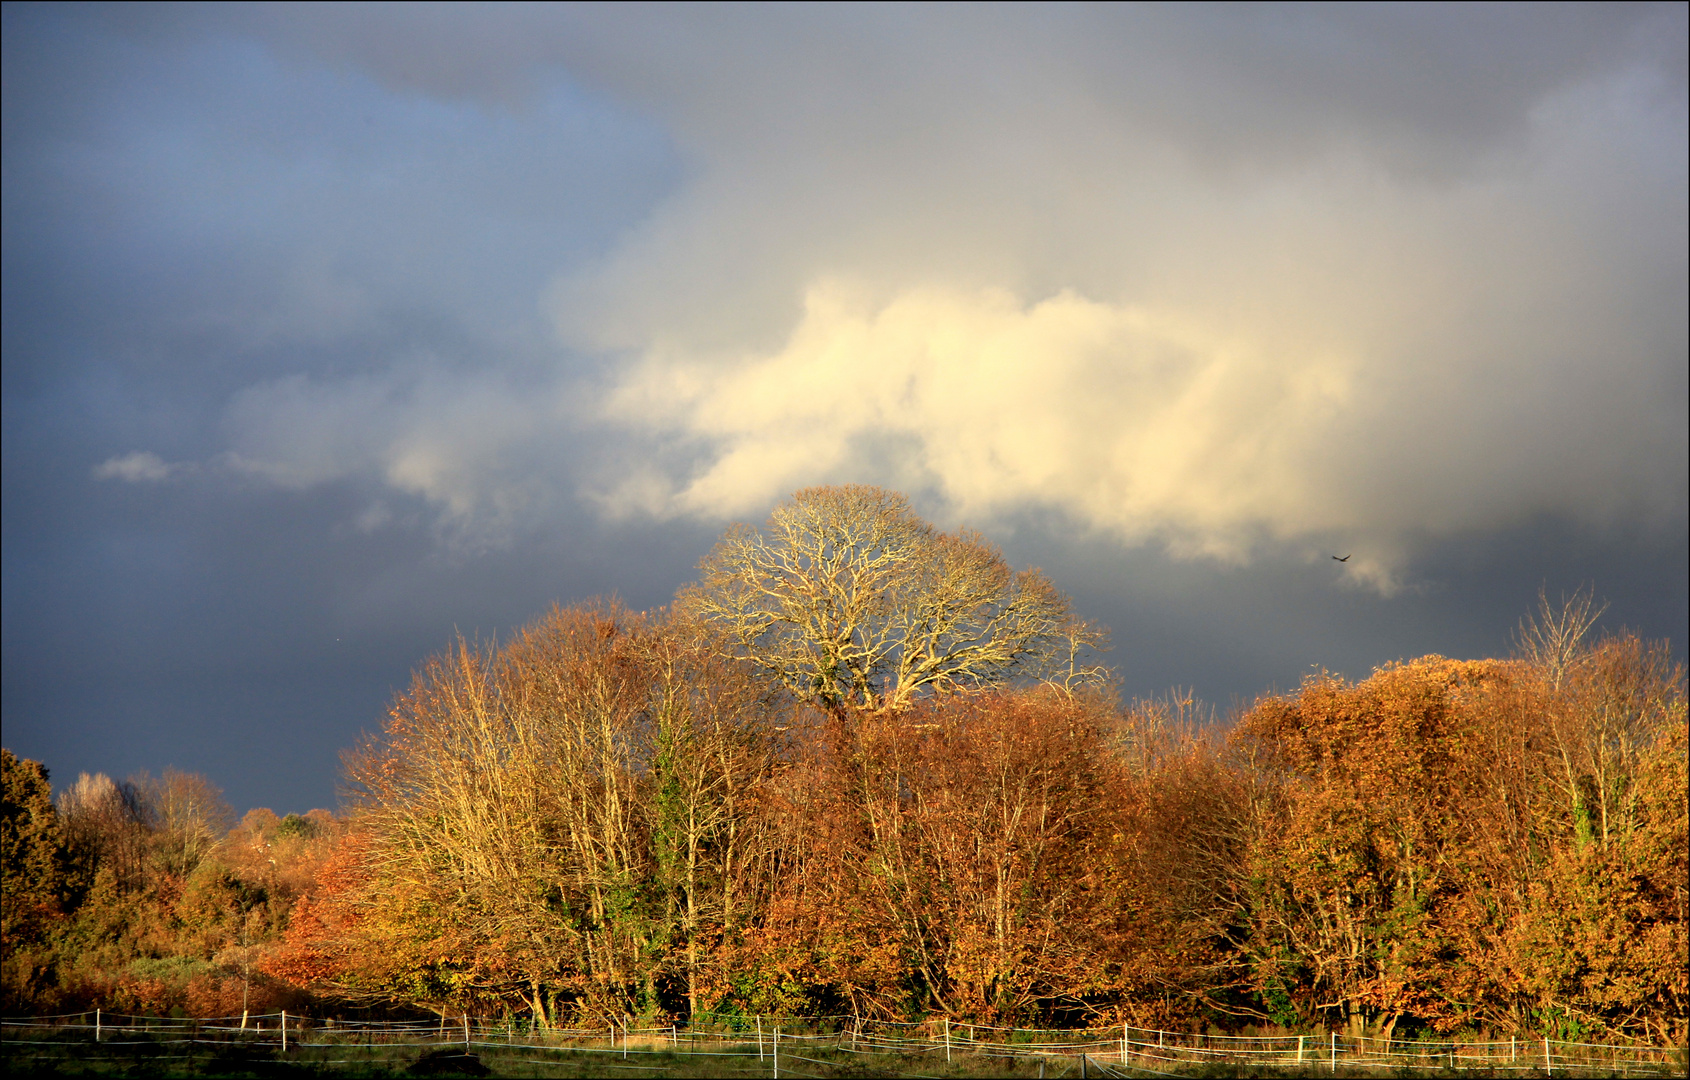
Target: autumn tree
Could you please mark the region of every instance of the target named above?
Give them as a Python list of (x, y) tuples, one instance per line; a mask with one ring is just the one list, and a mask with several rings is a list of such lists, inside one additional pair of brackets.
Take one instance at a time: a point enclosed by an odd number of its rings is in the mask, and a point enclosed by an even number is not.
[(1092, 936), (1098, 907), (1114, 900), (1097, 884), (1097, 853), (1109, 835), (1098, 716), (1082, 703), (1047, 691), (953, 699), (918, 708), (907, 723), (876, 722), (864, 731), (863, 808), (868, 824), (863, 860), (865, 895), (881, 907), (914, 979), (948, 1015), (1014, 1020), (1036, 1003), (1070, 994), (1093, 979), (1102, 944)]
[(1457, 760), (1473, 741), (1471, 700), (1509, 674), (1498, 662), (1458, 662), (1428, 656), (1408, 664), (1386, 666), (1356, 686), (1327, 675), (1310, 678), (1293, 698), (1265, 698), (1243, 717), (1233, 739), (1239, 751), (1252, 757), (1262, 794), (1255, 802), (1256, 825), (1246, 870), (1253, 884), (1250, 944), (1264, 992), (1289, 985), (1298, 990), (1305, 1016), (1330, 1008), (1354, 1035), (1376, 1026), (1389, 1034), (1401, 1016), (1412, 1015), (1447, 1027), (1467, 1017), (1438, 991), (1447, 960), (1438, 912), (1456, 885), (1451, 873), (1465, 861), (1466, 831), (1458, 824), (1473, 805)]
[(138, 887), (143, 880), (148, 843), (148, 808), (143, 794), (134, 783), (115, 781), (103, 773), (81, 773), (76, 783), (62, 791), (58, 800), (58, 810), (70, 842), (87, 856), (93, 864), (105, 868), (125, 887)]
[[(365, 916), (354, 929), (385, 971), (374, 984), (396, 987), (391, 958), (409, 957), (413, 1001), (522, 1000), (543, 1020), (560, 1007), (598, 1022), (632, 1013), (697, 1009), (717, 941), (744, 918), (740, 877), (755, 848), (748, 804), (767, 763), (781, 702), (757, 682), (729, 668), (691, 629), (605, 603), (558, 610), (525, 629), (504, 649), (475, 649), (463, 643), (431, 661), (396, 702), (381, 737), (351, 762), (351, 777), (363, 790), (369, 896)], [(371, 986), (373, 968), (354, 964), (343, 982)]]
[(655, 689), (651, 718), (650, 797), (650, 842), (655, 882), (663, 903), (662, 918), (676, 961), (682, 964), (689, 1016), (722, 994), (733, 974), (724, 967), (721, 945), (730, 945), (754, 918), (757, 895), (752, 876), (766, 853), (767, 831), (760, 804), (773, 767), (789, 743), (791, 705), (769, 694), (770, 688), (739, 664), (721, 662), (701, 627), (672, 621), (662, 633), (651, 635), (643, 652)]
[(1184, 1027), (1214, 1016), (1237, 1016), (1295, 1026), (1300, 1020), (1283, 986), (1263, 982), (1239, 960), (1247, 953), (1252, 895), (1249, 859), (1273, 826), (1262, 804), (1271, 794), (1255, 781), (1248, 757), (1230, 753), (1214, 708), (1196, 699), (1194, 692), (1175, 690), (1159, 698), (1134, 700), (1123, 709), (1106, 732), (1107, 753), (1114, 766), (1115, 834), (1103, 857), (1121, 867), (1119, 915), (1102, 933), (1118, 960), (1117, 1000), (1124, 1015), (1151, 1026)]
[[(1291, 695), (1263, 696), (1225, 734), (1189, 693), (1120, 707), (1107, 694), (1077, 693), (1051, 670), (1080, 671), (1066, 600), (1049, 599), (1042, 622), (1005, 616), (1025, 592), (994, 551), (976, 546), (991, 573), (944, 583), (974, 539), (939, 537), (896, 496), (873, 489), (814, 489), (784, 503), (765, 534), (731, 531), (675, 612), (632, 613), (611, 602), (556, 609), (498, 648), (458, 645), (428, 662), (394, 704), (381, 735), (348, 762), (364, 799), (349, 823), (256, 813), (191, 876), (172, 916), (210, 942), (254, 875), (240, 868), (294, 843), (329, 844), (265, 969), (345, 999), (444, 1009), (527, 1009), (539, 1020), (594, 1024), (721, 1013), (935, 1015), (985, 1022), (1265, 1023), (1391, 1034), (1417, 1027), (1683, 1041), (1690, 984), (1684, 964), (1690, 867), (1684, 675), (1663, 646), (1591, 633), (1590, 607), (1536, 614), (1522, 657), (1479, 662), (1430, 657), (1383, 667), (1356, 684), (1323, 672)], [(1036, 624), (1061, 630), (997, 654), (994, 634)]]
[(1544, 607), (1528, 624), (1528, 641), (1519, 660), (1460, 662), (1431, 657), (1380, 669), (1357, 685), (1325, 675), (1309, 680), (1294, 697), (1265, 697), (1241, 720), (1232, 745), (1248, 784), (1252, 824), (1241, 871), (1249, 912), (1237, 945), (1253, 961), (1263, 1014), (1287, 1012), (1311, 1019), (1324, 1012), (1352, 1030), (1391, 1029), (1402, 1019), (1446, 1031), (1469, 1025), (1564, 1038), (1623, 1037), (1681, 1039), (1687, 1028), (1686, 826), (1684, 673), (1665, 649), (1624, 633), (1594, 638), (1589, 598), (1580, 595), (1563, 608)]
[[(1512, 890), (1495, 905), (1511, 912), (1494, 963), (1509, 976), (1502, 1002), (1518, 1019), (1563, 1037), (1581, 1038), (1609, 1034), (1682, 1040), (1690, 1029), (1689, 923), (1685, 882), (1690, 875), (1685, 776), (1686, 695), (1684, 670), (1664, 646), (1623, 632), (1587, 640), (1592, 605), (1582, 593), (1559, 608), (1543, 604), (1521, 649), (1527, 662), (1517, 703), (1525, 769), (1515, 816), (1528, 858), (1514, 860)], [(1534, 643), (1571, 639), (1566, 648), (1533, 648)]]
[(846, 741), (810, 737), (776, 770), (767, 789), (767, 853), (755, 922), (737, 955), (736, 1005), (750, 1012), (851, 1013), (897, 1019), (919, 1011), (1000, 1024), (1046, 1016), (1056, 1009), (1092, 1009), (1094, 1000), (1121, 989), (1123, 928), (1137, 908), (1113, 851), (1123, 840), (1114, 765), (1099, 736), (1110, 712), (1107, 701), (1040, 688), (929, 698), (898, 715), (863, 716)]
[(234, 825), (234, 816), (220, 789), (202, 775), (166, 767), (157, 779), (143, 773), (131, 782), (138, 790), (152, 836), (153, 857), (166, 872), (185, 878), (196, 870)]
[(0, 866), (4, 872), (6, 925), (22, 927), (39, 914), (56, 912), (64, 899), (71, 869), (67, 838), (52, 801), (48, 770), (38, 762), (17, 757), (10, 750), (0, 750), (0, 776), (3, 780), (3, 790), (0, 794)]
[(0, 908), (0, 998), (8, 1009), (28, 1008), (37, 994), (53, 981), (52, 952), (48, 939), (85, 883), (82, 865), (78, 864), (53, 805), (48, 771), (39, 762), (18, 758), (9, 750), (0, 750), (0, 888), (4, 898)]
[[(325, 810), (291, 818), (294, 834), (272, 844), (251, 833), (229, 835), (230, 812), (217, 789), (204, 777), (169, 769), (157, 780), (143, 774), (121, 784), (102, 774), (83, 774), (53, 802), (45, 768), (4, 754), (5, 804), (0, 849), (4, 873), (4, 998), (9, 1012), (62, 1012), (96, 1008), (134, 1012), (182, 1010), (197, 1016), (226, 1015), (244, 1008), (298, 1007), (301, 991), (263, 973), (262, 962), (274, 948), (300, 890), (315, 876), (321, 847), (341, 826)], [(248, 816), (248, 824), (278, 826), (284, 822), (267, 812)]]
[(981, 689), (1019, 681), (1056, 681), (1071, 687), (1102, 676), (1102, 669), (1089, 663), (1089, 650), (1102, 644), (1103, 634), (1077, 618), (1068, 599), (1038, 570), (1013, 571), (998, 549), (974, 531), (943, 534), (913, 513), (905, 496), (876, 487), (849, 485), (803, 489), (776, 507), (764, 529), (734, 525), (701, 564), (701, 581), (678, 596), (677, 608), (716, 627), (735, 652), (778, 679), (799, 698), (831, 710), (901, 710), (923, 693)]

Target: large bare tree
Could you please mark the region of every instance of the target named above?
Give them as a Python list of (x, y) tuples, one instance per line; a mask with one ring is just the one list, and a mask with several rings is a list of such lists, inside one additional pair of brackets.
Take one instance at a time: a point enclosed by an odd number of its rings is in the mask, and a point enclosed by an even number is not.
[(1018, 681), (1055, 683), (1068, 689), (1103, 676), (1103, 667), (1085, 663), (1105, 635), (1076, 617), (1070, 602), (1037, 568), (1014, 572), (999, 550), (974, 531), (943, 534), (917, 516), (901, 494), (868, 485), (804, 488), (776, 507), (763, 531), (740, 524), (730, 529), (701, 564), (702, 578), (678, 597), (679, 608), (719, 629), (734, 651), (776, 677), (802, 699), (833, 710), (899, 711), (924, 693), (981, 689)]

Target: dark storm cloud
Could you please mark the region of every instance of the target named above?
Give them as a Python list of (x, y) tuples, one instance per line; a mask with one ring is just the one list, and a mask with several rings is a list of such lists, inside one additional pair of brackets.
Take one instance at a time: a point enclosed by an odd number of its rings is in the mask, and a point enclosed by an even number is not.
[[(1220, 698), (1294, 680), (1311, 661), (1351, 672), (1415, 651), (1494, 652), (1535, 590), (1595, 578), (1619, 620), (1683, 639), (1686, 495), (1685, 18), (1682, 6), (1014, 8), (9, 5), (5, 10), (4, 568), (6, 741), (59, 769), (204, 768), (242, 803), (327, 801), (335, 757), (419, 658), (455, 631), (501, 632), (559, 599), (616, 591), (638, 606), (663, 602), (728, 516), (756, 517), (793, 486), (846, 478), (903, 485), (938, 519), (986, 526), (1018, 560), (1044, 563), (1089, 613), (1115, 623), (1131, 690), (1184, 681)], [(1341, 579), (1325, 558), (1333, 544), (1356, 550)]]
[[(660, 129), (554, 78), (516, 115), (471, 103), (400, 94), (363, 75), (298, 65), (260, 42), (152, 11), (7, 6), (5, 41), (5, 704), (7, 744), (64, 769), (202, 768), (225, 781), (238, 801), (331, 802), (337, 751), (378, 719), (385, 699), (419, 657), (455, 631), (500, 633), (557, 598), (621, 589), (644, 605), (663, 601), (670, 587), (646, 590), (605, 564), (604, 551), (641, 551), (644, 539), (604, 540), (568, 499), (570, 469), (593, 452), (569, 426), (558, 374), (577, 362), (557, 349), (538, 301), (557, 267), (605, 248), (675, 182), (675, 159)], [(449, 483), (473, 445), (484, 449), (472, 463), (503, 484), (486, 495)], [(450, 429), (452, 461), (430, 463), (432, 437)], [(688, 565), (657, 552), (664, 581)]]

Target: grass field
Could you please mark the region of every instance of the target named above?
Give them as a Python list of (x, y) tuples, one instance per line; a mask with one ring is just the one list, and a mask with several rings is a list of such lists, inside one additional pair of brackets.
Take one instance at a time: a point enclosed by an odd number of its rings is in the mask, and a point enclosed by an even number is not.
[[(630, 1045), (616, 1048), (548, 1047), (475, 1043), (467, 1056), (462, 1045), (432, 1046), (313, 1043), (293, 1046), (284, 1054), (276, 1044), (196, 1043), (184, 1045), (178, 1040), (134, 1039), (95, 1044), (8, 1037), (0, 1047), (0, 1065), (9, 1075), (244, 1077), (301, 1076), (359, 1077), (485, 1075), (504, 1077), (773, 1077), (777, 1066), (767, 1045), (760, 1059), (755, 1043), (709, 1050)], [(979, 1077), (1079, 1076), (1078, 1062), (956, 1053), (950, 1063), (932, 1054), (853, 1052), (829, 1045), (796, 1044), (783, 1048), (779, 1076), (865, 1077), (894, 1076)], [(1106, 1074), (1095, 1065), (1087, 1070), (1092, 1077)]]
[(9, 1075), (112, 1077), (446, 1076), (680, 1078), (803, 1077), (1063, 1078), (1185, 1076), (1375, 1077), (1384, 1076), (1684, 1076), (1689, 1062), (1685, 1050), (1547, 1042), (1388, 1043), (1291, 1036), (1245, 1038), (1115, 1029), (1111, 1032), (1042, 1032), (946, 1027), (942, 1035), (908, 1024), (873, 1030), (860, 1023), (774, 1035), (658, 1028), (625, 1033), (532, 1031), (507, 1023), (463, 1018), (459, 1023), (365, 1024), (294, 1019), (284, 1047), (284, 1016), (273, 1014), (238, 1028), (231, 1022), (132, 1017), (8, 1019), (0, 1029), (0, 1067)]

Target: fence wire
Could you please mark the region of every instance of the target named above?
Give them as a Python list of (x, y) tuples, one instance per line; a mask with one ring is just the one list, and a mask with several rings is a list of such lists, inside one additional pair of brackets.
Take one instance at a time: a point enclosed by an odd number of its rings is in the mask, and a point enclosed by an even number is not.
[(665, 1054), (740, 1060), (749, 1075), (827, 1076), (862, 1056), (891, 1056), (949, 1062), (970, 1058), (1035, 1059), (1055, 1068), (1051, 1075), (1175, 1075), (1216, 1066), (1301, 1073), (1375, 1071), (1484, 1071), (1490, 1073), (1594, 1073), (1623, 1076), (1684, 1076), (1690, 1059), (1685, 1047), (1588, 1043), (1554, 1039), (1462, 1040), (1389, 1039), (1340, 1035), (1229, 1036), (1134, 1027), (1033, 1029), (938, 1021), (902, 1023), (850, 1017), (705, 1017), (691, 1025), (574, 1028), (539, 1025), (520, 1019), (461, 1016), (412, 1021), (382, 1021), (303, 1016), (282, 1012), (190, 1019), (115, 1014), (100, 1012), (0, 1019), (0, 1035), (8, 1064), (74, 1051), (82, 1061), (106, 1055), (121, 1061), (126, 1048), (177, 1049), (176, 1058), (232, 1047), (268, 1048), (325, 1065), (367, 1063), (368, 1058), (333, 1058), (336, 1051), (439, 1051), (453, 1049), (539, 1065), (561, 1064), (569, 1055), (588, 1055), (609, 1069), (616, 1055), (640, 1070), (664, 1070), (655, 1060)]

